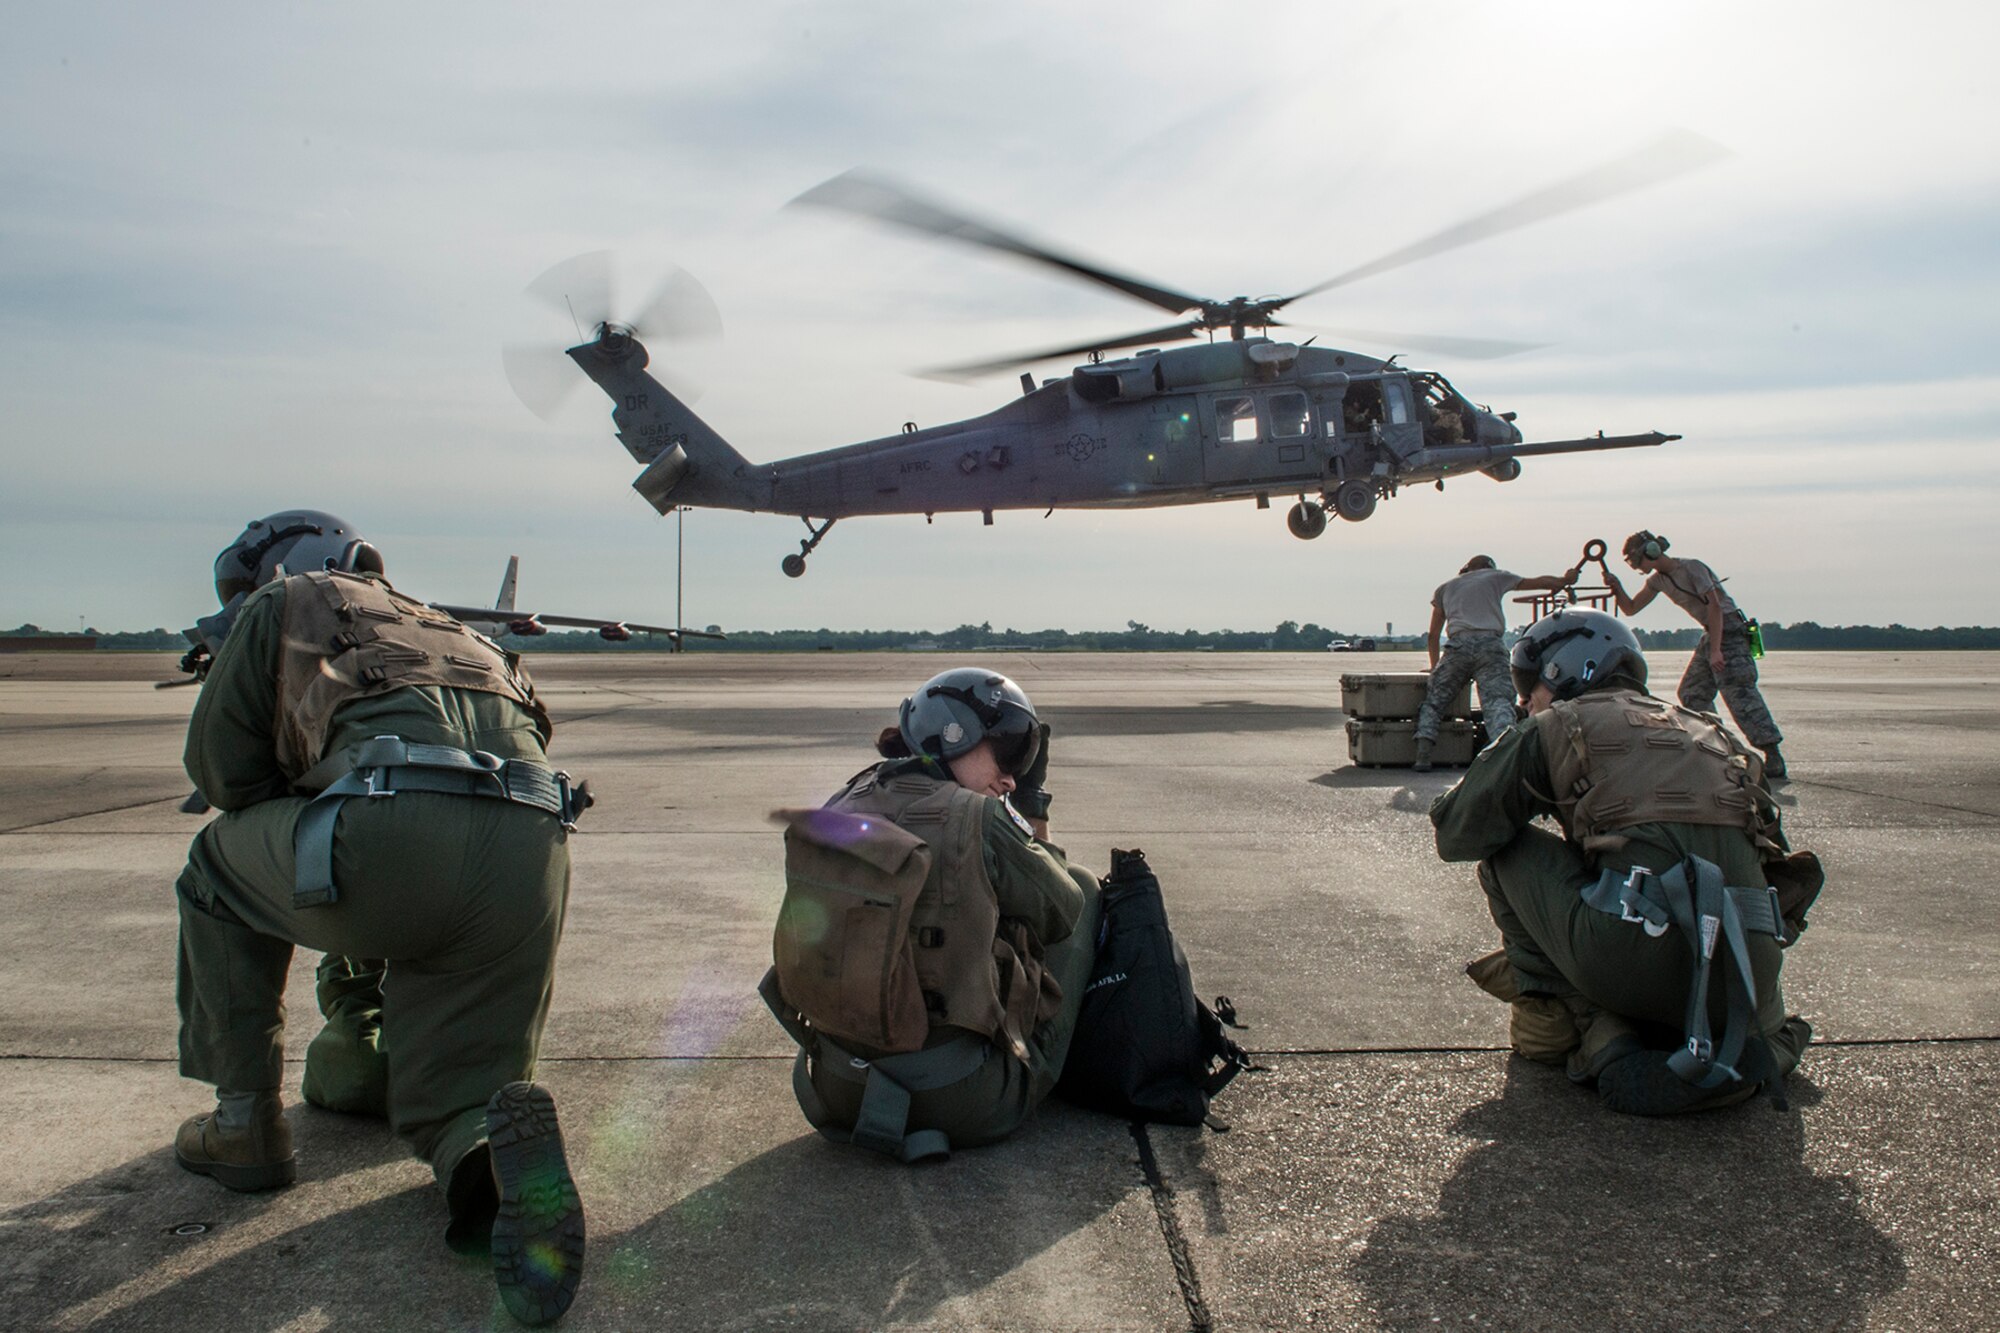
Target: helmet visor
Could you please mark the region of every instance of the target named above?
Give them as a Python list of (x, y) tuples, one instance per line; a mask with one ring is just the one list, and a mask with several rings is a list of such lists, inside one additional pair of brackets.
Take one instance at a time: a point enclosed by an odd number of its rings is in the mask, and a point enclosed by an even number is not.
[(1040, 727), (1034, 716), (1011, 704), (1002, 704), (999, 719), (986, 728), (985, 739), (991, 742), (995, 759), (1004, 772), (1018, 779), (1034, 765), (1040, 750)]

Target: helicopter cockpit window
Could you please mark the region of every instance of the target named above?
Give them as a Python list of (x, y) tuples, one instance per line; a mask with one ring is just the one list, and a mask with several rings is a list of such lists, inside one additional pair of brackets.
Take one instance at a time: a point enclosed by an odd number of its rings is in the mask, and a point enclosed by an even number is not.
[(1422, 381), (1422, 415), (1425, 422), (1426, 443), (1449, 446), (1466, 442), (1469, 437), (1461, 401), (1447, 383), (1437, 376), (1427, 376)]
[(1401, 379), (1386, 379), (1381, 382), (1382, 395), (1386, 410), (1386, 419), (1389, 424), (1408, 424), (1412, 419), (1412, 414), (1409, 385)]
[(1302, 393), (1286, 392), (1271, 395), (1268, 401), (1271, 423), (1271, 433), (1274, 438), (1294, 438), (1306, 435), (1311, 428), (1306, 396)]
[(1255, 441), (1258, 437), (1258, 428), (1253, 398), (1244, 396), (1218, 398), (1215, 403), (1216, 436), (1222, 443), (1239, 443)]

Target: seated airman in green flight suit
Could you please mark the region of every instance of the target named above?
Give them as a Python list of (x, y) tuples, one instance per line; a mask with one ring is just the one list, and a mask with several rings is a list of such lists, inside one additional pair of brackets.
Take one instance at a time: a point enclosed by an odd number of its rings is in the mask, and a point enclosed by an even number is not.
[[(913, 1161), (1000, 1140), (1015, 1130), (1052, 1091), (1062, 1071), (1095, 955), (1099, 891), (1095, 876), (1068, 863), (1062, 850), (1048, 839), (1047, 728), (1015, 682), (995, 672), (967, 666), (936, 675), (902, 704), (898, 724), (876, 740), (884, 760), (857, 775), (823, 807), (865, 829), (869, 820), (887, 820), (911, 848), (919, 838), (929, 849), (928, 868), (907, 934), (915, 972), (909, 1046), (883, 1047), (826, 1031), (833, 1018), (792, 1007), (775, 968), (762, 989), (775, 1014), (802, 1046), (793, 1087), (810, 1122), (824, 1133)], [(779, 946), (782, 969), (790, 923), (781, 916)]]

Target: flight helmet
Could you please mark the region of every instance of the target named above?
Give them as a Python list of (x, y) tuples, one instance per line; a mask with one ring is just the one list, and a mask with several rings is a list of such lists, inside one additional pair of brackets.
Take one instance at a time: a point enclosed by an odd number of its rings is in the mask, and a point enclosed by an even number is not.
[(1032, 765), (1040, 748), (1039, 720), (1028, 697), (1009, 677), (982, 668), (960, 667), (935, 675), (901, 705), (898, 730), (911, 751), (944, 762), (969, 752), (983, 740), (993, 740), (996, 759), (1005, 772), (1018, 777)]
[(1596, 610), (1565, 608), (1543, 618), (1524, 631), (1511, 650), (1510, 667), (1517, 692), (1525, 700), (1539, 683), (1548, 683), (1556, 700), (1572, 699), (1588, 691), (1609, 686), (1615, 677), (1643, 689), (1648, 675), (1642, 650), (1633, 632), (1618, 618)]
[(249, 595), (276, 578), (281, 567), (287, 575), (322, 570), (383, 574), (384, 565), (378, 550), (357, 534), (348, 522), (323, 511), (285, 510), (251, 522), (243, 533), (217, 556), (214, 566), (215, 589), (221, 610), (201, 618), (184, 634), (196, 646), (183, 660), (182, 667), (202, 677)]
[(213, 567), (218, 602), (225, 606), (238, 594), (248, 594), (275, 578), (280, 566), (289, 574), (326, 570), (383, 574), (384, 564), (377, 549), (359, 536), (348, 522), (326, 512), (301, 509), (282, 511), (251, 522), (239, 537), (219, 554)]

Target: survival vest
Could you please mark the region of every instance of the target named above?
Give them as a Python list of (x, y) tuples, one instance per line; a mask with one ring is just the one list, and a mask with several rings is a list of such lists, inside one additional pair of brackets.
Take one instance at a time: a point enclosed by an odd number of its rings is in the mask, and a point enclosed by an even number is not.
[[(988, 798), (903, 763), (867, 769), (821, 810), (775, 812), (786, 825), (786, 890), (774, 938), (774, 962), (758, 989), (774, 1016), (801, 1047), (793, 1068), (793, 1090), (808, 1120), (822, 1135), (914, 1162), (949, 1155), (952, 1146), (943, 1130), (908, 1128), (912, 1094), (961, 1083), (994, 1057), (1029, 1062), (1028, 1034), (1060, 1009), (1061, 991), (1042, 965), (1040, 946), (1024, 923), (1001, 918), (983, 847)], [(852, 1126), (838, 1124), (811, 1081), (814, 1068), (861, 1086), (860, 1106)]]
[(1612, 688), (1557, 702), (1535, 717), (1552, 782), (1551, 794), (1569, 836), (1589, 850), (1594, 839), (1637, 824), (1658, 822), (1743, 828), (1765, 856), (1783, 856), (1773, 837), (1776, 811), (1765, 786), (1762, 757), (1735, 739), (1714, 715), (1697, 713), (1634, 690)]
[(780, 994), (818, 1029), (870, 1056), (921, 1049), (940, 1028), (960, 1028), (1027, 1062), (1027, 1035), (1060, 1008), (1060, 992), (1042, 966), (1039, 947), (1024, 926), (1003, 922), (982, 849), (988, 797), (898, 763), (868, 769), (820, 811), (787, 816), (786, 894), (773, 944)]
[(551, 731), (549, 720), (516, 656), (448, 616), (399, 593), (381, 580), (335, 571), (291, 575), (286, 582), (283, 640), (278, 667), (276, 756), (281, 769), (294, 782), (320, 762), (336, 710), (349, 701), (406, 687), (428, 685), (501, 694), (529, 710), (545, 742)]

